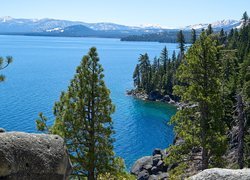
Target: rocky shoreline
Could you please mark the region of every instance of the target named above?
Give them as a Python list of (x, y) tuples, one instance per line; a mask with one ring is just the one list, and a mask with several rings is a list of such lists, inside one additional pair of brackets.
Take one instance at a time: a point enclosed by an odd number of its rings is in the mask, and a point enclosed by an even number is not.
[[(137, 180), (165, 180), (169, 179), (169, 171), (177, 167), (178, 167), (178, 162), (169, 165), (165, 164), (164, 160), (169, 156), (170, 152), (167, 150), (155, 149), (151, 156), (145, 156), (137, 160), (132, 167), (130, 173), (136, 176)], [(231, 172), (233, 176), (237, 176), (235, 174), (236, 170), (234, 170), (237, 163), (237, 145), (238, 147), (237, 138), (237, 133), (233, 131), (228, 133), (228, 137), (230, 140), (228, 149), (226, 153), (223, 158), (227, 164), (225, 167), (226, 169), (227, 167), (229, 172), (225, 173), (223, 169), (218, 169), (218, 173), (217, 175), (219, 180), (225, 180), (228, 178), (227, 174)], [(204, 172), (199, 174), (201, 175), (193, 176), (197, 174), (201, 171), (201, 163), (198, 159), (189, 162), (188, 167), (185, 171), (185, 174), (183, 175), (183, 179), (194, 176), (194, 178), (192, 179), (197, 180), (205, 179), (208, 180), (215, 180), (212, 175), (207, 175), (211, 173), (207, 169), (208, 173), (204, 175)], [(201, 148), (196, 148), (189, 151), (191, 152), (193, 157), (201, 157)], [(177, 136), (175, 137), (172, 144), (177, 146), (185, 142)], [(249, 170), (243, 173), (245, 177), (250, 177)], [(240, 172), (242, 170), (237, 170)], [(211, 172), (213, 174), (215, 172)]]
[(173, 105), (177, 107), (178, 109), (182, 109), (186, 104), (175, 101), (172, 95), (163, 95), (158, 91), (153, 91), (148, 94), (143, 91), (139, 91), (134, 89), (130, 90), (127, 90), (126, 93), (127, 95), (132, 96), (138, 99), (145, 101), (152, 101), (161, 102)]
[[(171, 164), (167, 164), (163, 161), (169, 156), (170, 152), (166, 149), (162, 150), (163, 149), (155, 148), (151, 156), (145, 156), (137, 160), (132, 167), (130, 173), (136, 176), (137, 180), (165, 180), (169, 179), (169, 171), (177, 167), (178, 163)], [(172, 144), (177, 145), (183, 144), (183, 140), (179, 138), (176, 136), (174, 139)], [(188, 174), (192, 175), (197, 173), (197, 169), (194, 169), (190, 168)], [(198, 167), (197, 164), (196, 167)]]
[(168, 154), (169, 153), (165, 151), (167, 150), (155, 149), (153, 152), (152, 156), (146, 156), (141, 158), (136, 161), (131, 170), (131, 174), (135, 175), (136, 176), (138, 180), (149, 180), (147, 179), (154, 180), (163, 180), (168, 178), (169, 176), (167, 172), (171, 167), (167, 166), (164, 162), (165, 156), (166, 158)]

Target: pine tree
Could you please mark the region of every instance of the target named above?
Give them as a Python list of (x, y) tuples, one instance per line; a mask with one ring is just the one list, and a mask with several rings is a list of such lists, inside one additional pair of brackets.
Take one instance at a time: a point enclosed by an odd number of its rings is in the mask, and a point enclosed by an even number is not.
[(249, 141), (250, 133), (249, 135), (250, 125), (250, 95), (250, 54), (249, 52), (249, 56), (245, 58), (245, 59), (241, 65), (240, 74), (240, 78), (238, 91), (237, 98), (237, 103), (236, 107), (237, 113), (236, 123), (237, 121), (238, 136), (237, 141), (238, 139), (238, 164), (241, 169), (245, 167), (245, 165), (249, 165), (250, 146)]
[(219, 40), (220, 44), (225, 44), (226, 39), (226, 35), (223, 29), (224, 28), (222, 28), (219, 35)]
[(244, 117), (245, 119), (243, 120), (244, 126), (244, 132), (243, 136), (244, 140), (243, 142), (244, 144), (243, 149), (244, 147), (243, 154), (244, 152), (243, 166), (246, 167), (250, 168), (250, 52), (248, 56), (245, 60), (242, 65), (242, 77), (244, 82), (242, 90), (242, 95), (244, 106), (243, 105)]
[[(108, 172), (113, 172), (115, 167), (114, 162), (115, 161), (112, 144), (114, 140), (111, 136), (114, 134), (111, 115), (114, 111), (114, 107), (109, 96), (110, 96), (110, 92), (105, 85), (104, 80), (103, 68), (99, 63), (99, 59), (96, 48), (92, 47), (86, 56), (83, 57), (80, 66), (77, 67), (76, 73), (69, 86), (67, 92), (62, 92), (60, 99), (60, 101), (56, 102), (54, 107), (55, 123), (49, 132), (60, 135), (64, 138), (72, 160), (74, 165), (74, 172), (79, 175), (82, 175), (91, 180), (97, 179), (100, 174), (104, 174)], [(39, 129), (44, 130), (46, 120), (42, 119), (36, 121)]]
[(221, 97), (220, 90), (220, 79), (219, 75), (220, 71), (218, 61), (218, 54), (219, 52), (215, 42), (203, 32), (198, 40), (191, 46), (186, 55), (186, 59), (185, 63), (182, 63), (178, 70), (177, 75), (178, 80), (185, 85), (178, 85), (174, 87), (175, 94), (180, 96), (182, 102), (187, 102), (192, 106), (188, 106), (178, 111), (176, 115), (171, 118), (171, 123), (175, 125), (174, 129), (179, 138), (184, 140), (183, 144), (170, 147), (170, 156), (166, 159), (167, 163), (180, 162), (180, 166), (185, 167), (189, 161), (191, 161), (195, 158), (190, 151), (194, 149), (201, 149), (201, 169), (206, 169), (213, 166), (220, 166), (222, 162), (222, 156), (225, 152), (226, 148), (225, 124), (222, 120), (222, 107), (220, 97)]
[(167, 46), (165, 46), (162, 51), (159, 59), (162, 65), (163, 65), (164, 73), (164, 75), (167, 71), (168, 59), (168, 51), (166, 47)]
[(177, 42), (179, 43), (179, 47), (180, 51), (181, 59), (183, 58), (185, 50), (185, 40), (184, 35), (182, 30), (181, 29), (177, 35)]
[(237, 51), (235, 50), (220, 50), (220, 57), (219, 61), (220, 69), (221, 75), (220, 73), (221, 89), (221, 99), (223, 110), (223, 119), (226, 124), (227, 124), (228, 128), (232, 128), (233, 122), (233, 120), (232, 111), (236, 102), (235, 99), (237, 89), (238, 69), (238, 64)]
[(134, 84), (134, 86), (138, 89), (140, 89), (141, 85), (141, 82), (140, 77), (141, 79), (140, 74), (140, 69), (138, 64), (137, 64), (133, 74)]
[(151, 81), (150, 76), (151, 66), (149, 58), (147, 53), (146, 52), (143, 56), (142, 53), (139, 58), (139, 66), (141, 78), (141, 85), (142, 89), (146, 90), (147, 93), (149, 93), (151, 89), (151, 85), (150, 83)]
[(209, 24), (206, 31), (207, 35), (211, 35), (213, 32), (212, 26), (213, 25)]
[(192, 29), (191, 35), (192, 35), (191, 39), (191, 43), (194, 44), (197, 38), (196, 31), (195, 29)]
[[(12, 64), (13, 58), (11, 56), (7, 56), (5, 59), (2, 57), (0, 57), (0, 70), (2, 70), (8, 67), (11, 62)], [(0, 82), (1, 82), (5, 80), (5, 76), (4, 75), (0, 75)]]
[(243, 26), (244, 26), (248, 25), (249, 21), (249, 17), (247, 13), (248, 12), (244, 12), (242, 18)]
[(151, 68), (152, 74), (152, 79), (151, 77), (152, 81), (151, 83), (152, 85), (152, 89), (155, 90), (160, 90), (160, 84), (161, 86), (160, 81), (161, 83), (160, 76), (161, 76), (160, 71), (160, 67), (159, 58), (155, 57)]
[(232, 28), (229, 33), (227, 37), (228, 39), (229, 42), (233, 37), (234, 33), (234, 29)]
[(245, 132), (244, 128), (245, 120), (244, 103), (243, 102), (242, 96), (243, 95), (239, 94), (237, 96), (237, 111), (238, 115), (237, 119), (238, 135), (238, 143), (237, 158), (238, 164), (240, 169), (243, 169), (244, 165), (244, 142)]

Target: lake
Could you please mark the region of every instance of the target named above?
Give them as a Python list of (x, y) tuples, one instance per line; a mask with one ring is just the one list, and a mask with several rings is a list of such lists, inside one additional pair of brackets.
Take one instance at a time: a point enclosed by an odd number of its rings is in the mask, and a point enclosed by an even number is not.
[(61, 91), (66, 90), (69, 83), (75, 73), (75, 69), (80, 63), (82, 56), (86, 54), (91, 46), (96, 46), (100, 57), (100, 62), (104, 68), (105, 79), (107, 87), (111, 90), (111, 97), (116, 107), (116, 111), (113, 115), (116, 142), (114, 144), (116, 155), (120, 156), (125, 159), (126, 166), (130, 168), (136, 159), (146, 155), (151, 155), (154, 148), (165, 148), (171, 144), (173, 140), (173, 127), (166, 125), (171, 116), (176, 113), (176, 108), (170, 105), (154, 102), (145, 102), (138, 100), (126, 95), (125, 91), (133, 87), (132, 74), (137, 63), (139, 55), (147, 52), (151, 59), (159, 55), (164, 46), (167, 46), (170, 55), (177, 48), (177, 44), (167, 44), (152, 42), (122, 42), (118, 39), (84, 38), (52, 37), (10, 36), (0, 36), (0, 55), (5, 56), (10, 55), (14, 57), (14, 62), (7, 68), (0, 72), (6, 76), (6, 81), (0, 84), (0, 126), (8, 131), (14, 131), (37, 132), (35, 122), (39, 112), (43, 112), (50, 120), (51, 125), (53, 121), (52, 109), (54, 104), (59, 98)]

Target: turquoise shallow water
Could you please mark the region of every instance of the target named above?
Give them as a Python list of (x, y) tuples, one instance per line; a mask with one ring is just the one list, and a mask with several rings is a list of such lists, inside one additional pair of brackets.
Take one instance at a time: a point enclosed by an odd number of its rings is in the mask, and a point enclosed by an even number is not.
[(58, 100), (61, 91), (66, 89), (83, 55), (86, 54), (91, 46), (96, 46), (104, 69), (106, 84), (111, 91), (111, 95), (113, 102), (116, 106), (116, 111), (113, 115), (115, 134), (116, 141), (114, 145), (116, 154), (124, 158), (128, 168), (130, 168), (134, 161), (143, 156), (151, 154), (154, 148), (164, 148), (173, 142), (173, 136), (172, 127), (166, 125), (170, 118), (176, 111), (175, 107), (161, 103), (151, 102), (144, 102), (133, 98), (125, 94), (126, 90), (133, 88), (132, 74), (140, 54), (147, 52), (151, 58), (158, 56), (164, 46), (168, 47), (170, 53), (177, 48), (177, 44), (164, 44), (148, 42), (122, 42), (117, 39), (81, 38), (45, 37), (11, 36), (0, 36), (0, 56), (12, 55), (14, 58), (14, 63), (2, 72), (7, 77), (6, 82), (0, 84), (0, 126), (9, 131), (15, 131), (36, 132), (35, 125), (35, 120), (38, 116), (38, 112), (42, 112), (53, 121), (52, 109), (54, 102)]

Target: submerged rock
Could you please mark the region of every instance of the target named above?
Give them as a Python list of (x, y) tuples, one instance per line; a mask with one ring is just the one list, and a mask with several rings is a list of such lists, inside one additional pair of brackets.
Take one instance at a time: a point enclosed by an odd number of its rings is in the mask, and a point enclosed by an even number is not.
[(61, 137), (56, 135), (36, 134), (31, 134), (19, 132), (7, 132), (3, 133), (0, 133), (0, 179), (16, 179), (20, 180), (25, 179), (30, 180), (28, 179), (45, 180), (47, 179), (52, 180), (58, 180), (67, 179), (71, 172), (72, 166), (65, 146), (64, 141)]

